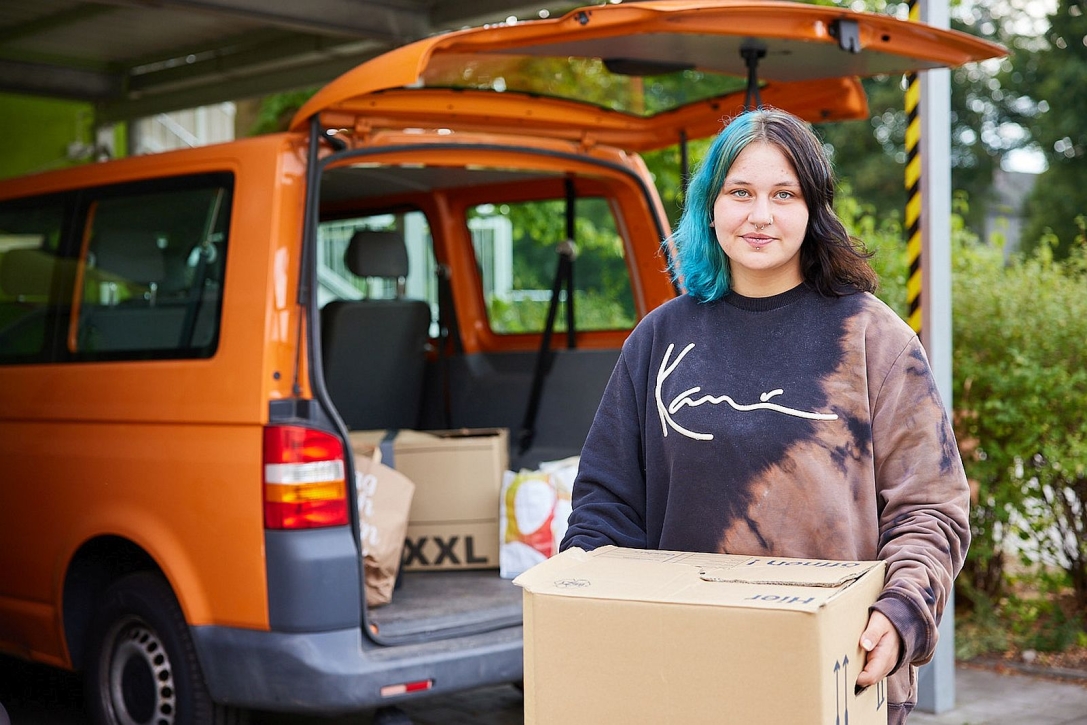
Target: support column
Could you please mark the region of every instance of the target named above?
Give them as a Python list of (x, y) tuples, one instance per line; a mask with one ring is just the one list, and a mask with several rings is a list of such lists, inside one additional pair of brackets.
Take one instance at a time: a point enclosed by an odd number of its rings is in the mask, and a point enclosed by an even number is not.
[[(938, 389), (950, 415), (952, 399), (952, 332), (951, 255), (950, 90), (950, 71), (946, 69), (924, 71), (919, 74), (921, 132), (920, 153), (922, 160), (921, 191), (921, 339), (929, 358)], [(934, 659), (920, 670), (918, 710), (934, 713), (947, 711), (955, 706), (954, 592), (952, 591), (939, 628), (940, 640)], [(949, 28), (948, 0), (919, 0), (921, 21), (939, 28)]]

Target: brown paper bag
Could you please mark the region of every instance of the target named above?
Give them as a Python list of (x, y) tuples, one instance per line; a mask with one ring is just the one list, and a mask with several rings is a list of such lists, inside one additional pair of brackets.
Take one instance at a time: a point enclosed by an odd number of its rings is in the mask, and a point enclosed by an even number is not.
[(367, 606), (374, 607), (390, 603), (400, 564), (414, 488), (414, 483), (402, 474), (382, 464), (380, 449), (375, 448), (371, 456), (355, 453), (357, 498), (359, 509), (361, 546), (363, 552), (366, 600)]

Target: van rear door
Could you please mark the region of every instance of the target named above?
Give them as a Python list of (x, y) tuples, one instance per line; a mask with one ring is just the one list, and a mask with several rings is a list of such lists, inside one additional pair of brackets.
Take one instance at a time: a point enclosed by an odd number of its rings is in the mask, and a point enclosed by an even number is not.
[(640, 152), (716, 133), (723, 118), (760, 103), (785, 109), (813, 122), (865, 118), (868, 110), (858, 77), (953, 66), (1005, 54), (1003, 47), (957, 31), (939, 29), (886, 16), (828, 7), (774, 1), (718, 2), (653, 2), (585, 7), (558, 18), (464, 30), (421, 40), (385, 54), (339, 77), (312, 97), (295, 116), (290, 127), (300, 130), (314, 114), (321, 114), (323, 126), (366, 132), (376, 127), (412, 125), (562, 137), (590, 136), (594, 141)]

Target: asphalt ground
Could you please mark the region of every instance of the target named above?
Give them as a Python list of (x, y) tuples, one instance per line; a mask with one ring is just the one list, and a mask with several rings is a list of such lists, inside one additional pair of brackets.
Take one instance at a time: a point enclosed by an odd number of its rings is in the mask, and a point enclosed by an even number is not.
[[(5, 709), (12, 725), (91, 725), (83, 707), (81, 681), (77, 674), (0, 655), (0, 703)], [(414, 725), (521, 725), (523, 721), (523, 700), (521, 691), (511, 684), (419, 700), (403, 708)], [(255, 712), (251, 717), (251, 725), (371, 725), (375, 719), (372, 711), (342, 717), (327, 718)]]
[[(1087, 725), (1087, 676), (1046, 677), (1006, 670), (960, 664), (956, 669), (956, 706), (940, 714), (916, 712), (909, 718), (909, 725)], [(79, 678), (71, 673), (0, 656), (0, 701), (6, 709), (12, 725), (89, 725), (82, 707)], [(523, 701), (521, 692), (510, 684), (420, 700), (403, 709), (415, 725), (521, 725), (523, 721)], [(317, 718), (265, 713), (253, 713), (253, 725), (373, 725), (374, 712), (338, 718)]]

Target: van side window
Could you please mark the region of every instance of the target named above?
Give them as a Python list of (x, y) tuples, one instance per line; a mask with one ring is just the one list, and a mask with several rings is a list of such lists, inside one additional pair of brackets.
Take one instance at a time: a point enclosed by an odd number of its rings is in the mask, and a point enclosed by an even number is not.
[(146, 184), (128, 193), (111, 193), (89, 202), (84, 271), (79, 294), (79, 320), (68, 347), (77, 359), (199, 358), (214, 355), (218, 340), (232, 185), (229, 175), (171, 180), (166, 189), (148, 191)]
[(50, 197), (0, 205), (0, 364), (41, 361), (48, 358), (49, 329), (58, 316), (66, 315), (69, 309), (75, 264), (70, 260), (62, 260), (58, 255), (65, 212), (64, 199)]
[[(477, 263), (481, 274), (490, 327), (496, 333), (541, 332), (545, 326), (558, 260), (557, 247), (566, 237), (565, 202), (562, 198), (537, 201), (477, 205), (468, 213)], [(609, 205), (605, 199), (586, 196), (575, 201), (575, 241), (578, 251), (574, 264), (575, 326), (579, 331), (631, 329), (636, 320), (630, 277), (623, 251), (623, 243)], [(556, 330), (566, 330), (565, 317), (560, 313), (556, 319)]]

